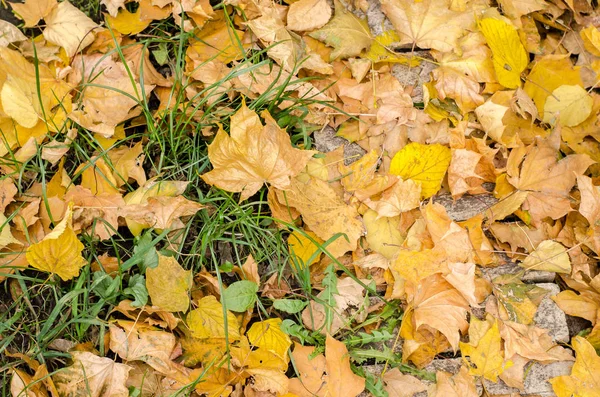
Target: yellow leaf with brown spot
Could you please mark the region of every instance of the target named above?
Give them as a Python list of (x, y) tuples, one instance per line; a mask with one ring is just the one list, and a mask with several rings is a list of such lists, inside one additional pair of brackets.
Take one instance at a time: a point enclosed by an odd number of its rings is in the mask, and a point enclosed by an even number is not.
[(421, 185), (421, 198), (428, 198), (434, 195), (440, 190), (443, 179), (450, 164), (452, 156), (450, 149), (440, 144), (427, 145), (414, 142), (407, 145), (398, 152), (392, 160), (390, 167), (390, 173), (401, 177), (404, 179), (411, 179)]
[(520, 74), (524, 71), (528, 64), (528, 55), (520, 40), (516, 27), (506, 20), (487, 17), (479, 21), (479, 27), (487, 42), (492, 52), (494, 69), (495, 69), (498, 82), (507, 88), (518, 88), (521, 84)]
[(26, 253), (26, 257), (29, 264), (36, 269), (56, 274), (63, 280), (67, 281), (78, 275), (81, 268), (87, 263), (81, 254), (85, 246), (78, 239), (72, 228), (72, 209), (70, 206), (62, 221), (54, 228), (52, 232), (45, 236), (43, 240), (30, 246)]
[(155, 268), (148, 268), (146, 271), (146, 286), (153, 305), (170, 312), (186, 312), (189, 306), (189, 290), (192, 286), (192, 274), (190, 270), (184, 270), (175, 258), (162, 255), (158, 253), (158, 266)]
[(312, 156), (314, 152), (300, 150), (292, 147), (289, 135), (277, 125), (276, 121), (265, 111), (262, 115), (266, 121), (266, 126), (262, 124), (258, 115), (244, 104), (231, 118), (231, 128), (230, 135), (220, 129), (212, 143), (208, 147), (208, 155), (214, 169), (202, 175), (202, 179), (209, 184), (230, 192), (241, 192), (240, 201), (245, 200), (257, 192), (266, 182), (280, 189), (286, 189), (290, 187), (290, 178), (295, 176), (301, 171)]

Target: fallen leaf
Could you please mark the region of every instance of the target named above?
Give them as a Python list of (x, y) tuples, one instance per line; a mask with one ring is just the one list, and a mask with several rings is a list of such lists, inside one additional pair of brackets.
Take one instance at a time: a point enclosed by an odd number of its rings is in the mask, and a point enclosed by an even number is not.
[(291, 189), (284, 191), (277, 190), (277, 197), (279, 202), (295, 209), (300, 212), (303, 220), (318, 237), (325, 241), (340, 233), (344, 233), (347, 237), (341, 236), (328, 244), (327, 249), (334, 257), (338, 257), (349, 251), (356, 249), (359, 237), (364, 234), (364, 227), (355, 207), (349, 205), (339, 198), (335, 191), (328, 183), (316, 178), (311, 177), (305, 181), (295, 177), (291, 182)]
[(398, 177), (396, 183), (391, 187), (384, 191), (379, 199), (375, 201), (368, 199), (364, 202), (367, 206), (377, 212), (379, 217), (394, 217), (408, 211), (419, 207), (421, 195), (421, 184), (411, 179), (404, 180)]
[(72, 57), (77, 53), (83, 50), (94, 41), (94, 30), (100, 27), (80, 10), (67, 1), (59, 2), (44, 18), (46, 24), (43, 33), (44, 37), (49, 41), (63, 47), (68, 57)]
[[(411, 44), (423, 49), (429, 48), (444, 52), (451, 51), (458, 46), (457, 39), (464, 34), (464, 29), (472, 23), (472, 18), (468, 12), (458, 12), (453, 9), (449, 0), (427, 0), (419, 1), (381, 0), (382, 9), (402, 37), (400, 44)], [(440, 32), (444, 32), (443, 36)]]
[(328, 376), (327, 387), (330, 396), (344, 396), (353, 397), (358, 395), (365, 389), (365, 379), (353, 373), (350, 365), (348, 351), (343, 342), (339, 342), (327, 334), (325, 351), (327, 372)]
[(368, 210), (363, 216), (363, 221), (366, 228), (366, 239), (371, 249), (389, 259), (395, 258), (396, 254), (401, 250), (404, 237), (401, 232), (401, 221), (400, 217), (387, 217), (379, 218), (377, 213), (372, 210)]
[(192, 272), (189, 270), (184, 270), (175, 258), (166, 256), (158, 253), (158, 266), (154, 268), (146, 268), (146, 286), (153, 305), (157, 306), (163, 310), (171, 312), (186, 312), (189, 306), (189, 290), (192, 286)]
[(593, 99), (588, 95), (587, 91), (578, 85), (561, 85), (553, 91), (551, 95), (547, 98), (544, 106), (543, 121), (552, 125), (557, 124), (568, 127), (574, 127), (586, 120), (592, 111), (593, 103)]
[(570, 375), (565, 375), (552, 378), (549, 381), (558, 397), (585, 396), (593, 397), (600, 396), (600, 358), (591, 344), (582, 337), (576, 336), (572, 339), (572, 344), (576, 354), (576, 359)]
[(41, 19), (45, 19), (58, 4), (56, 0), (27, 0), (23, 3), (9, 3), (15, 13), (25, 22), (23, 26), (29, 28), (35, 26)]
[(343, 4), (336, 0), (334, 1), (335, 15), (324, 27), (309, 34), (309, 36), (321, 41), (334, 48), (331, 54), (331, 60), (343, 59), (359, 55), (363, 49), (368, 49), (373, 40), (369, 27), (366, 21), (357, 17), (353, 13), (346, 9)]
[(279, 127), (273, 118), (266, 111), (262, 114), (267, 124), (263, 126), (257, 114), (249, 109), (244, 104), (231, 118), (231, 135), (227, 135), (221, 128), (208, 148), (208, 155), (214, 169), (202, 175), (204, 181), (225, 190), (235, 192), (241, 192), (240, 198), (241, 202), (256, 193), (264, 183), (268, 183), (279, 189), (286, 189), (290, 187), (290, 179), (299, 173), (314, 153), (310, 151), (302, 151), (292, 147), (289, 135)]
[(470, 375), (467, 367), (461, 366), (460, 370), (457, 374), (453, 375), (443, 371), (438, 371), (436, 374), (436, 383), (431, 397), (475, 397), (479, 395), (475, 386), (475, 378)]
[(226, 313), (226, 323), (224, 316), (224, 309), (214, 296), (210, 295), (201, 299), (197, 304), (197, 308), (193, 310), (187, 315), (186, 322), (192, 335), (196, 338), (202, 339), (207, 338), (227, 338), (231, 341), (239, 340), (240, 336), (239, 329), (240, 325), (235, 315), (228, 311)]
[(147, 28), (152, 21), (141, 19), (140, 15), (141, 11), (139, 8), (136, 12), (130, 12), (125, 8), (121, 9), (115, 17), (109, 15), (105, 18), (109, 27), (124, 35), (135, 35)]
[(80, 270), (87, 262), (81, 254), (85, 246), (78, 239), (72, 228), (72, 209), (70, 206), (62, 221), (48, 234), (41, 241), (31, 245), (27, 250), (26, 257), (29, 264), (36, 269), (56, 274), (64, 281), (70, 280), (78, 275)]
[[(487, 325), (487, 329), (475, 339), (473, 334), (469, 330), (470, 340), (469, 344), (460, 342), (460, 347), (463, 357), (469, 367), (469, 374), (481, 376), (493, 382), (497, 382), (498, 377), (504, 370), (512, 365), (512, 361), (505, 361), (501, 345), (501, 339), (498, 322), (494, 319), (492, 324), (472, 318), (471, 321), (471, 328), (475, 328), (474, 324), (479, 328), (482, 323)], [(470, 357), (468, 362), (465, 357)]]
[(431, 145), (426, 145), (418, 143), (410, 143), (400, 150), (393, 158), (390, 167), (390, 173), (401, 177), (404, 179), (410, 179), (421, 185), (421, 198), (428, 198), (432, 196), (440, 190), (443, 179), (450, 164), (451, 158), (451, 150), (439, 144)]
[(331, 18), (332, 12), (330, 5), (324, 0), (301, 0), (291, 4), (287, 14), (287, 28), (294, 31), (309, 31), (323, 27), (329, 20)]
[(401, 373), (397, 367), (385, 372), (382, 378), (385, 385), (384, 389), (390, 397), (412, 397), (413, 395), (427, 390), (427, 385), (425, 384), (419, 379), (414, 376)]
[(528, 65), (528, 55), (520, 40), (516, 27), (504, 19), (488, 18), (484, 18), (477, 23), (483, 35), (484, 35), (493, 55), (493, 63), (499, 83), (508, 88), (518, 88), (521, 84), (521, 74)]
[(97, 356), (89, 352), (75, 351), (70, 353), (74, 364), (54, 374), (52, 377), (57, 390), (62, 395), (67, 395), (72, 396), (84, 394), (94, 397), (127, 397), (130, 393), (125, 385), (131, 367), (125, 364), (115, 363), (112, 359), (104, 357)]
[(0, 47), (6, 47), (10, 44), (15, 42), (24, 41), (28, 38), (14, 25), (4, 20), (0, 20)]
[(289, 392), (301, 397), (314, 397), (312, 396), (324, 397), (327, 392), (327, 378), (325, 374), (327, 363), (324, 354), (315, 354), (315, 347), (309, 346), (303, 346), (295, 342), (292, 354), (293, 362), (296, 369), (299, 374), (297, 378), (290, 379), (289, 386)]
[(285, 362), (289, 362), (288, 351), (292, 343), (288, 335), (281, 330), (281, 320), (277, 318), (273, 318), (263, 321), (254, 323), (250, 328), (247, 333), (248, 340), (253, 346), (273, 352)]
[(318, 246), (313, 241), (320, 245), (324, 243), (317, 235), (310, 231), (305, 231), (301, 232), (294, 230), (289, 236), (287, 242), (292, 260), (298, 264), (298, 269), (303, 269), (310, 266), (318, 261), (321, 256), (321, 252)]
[(565, 247), (559, 243), (552, 240), (544, 240), (536, 248), (523, 262), (519, 263), (520, 266), (528, 270), (536, 270), (571, 274), (571, 262), (569, 256)]

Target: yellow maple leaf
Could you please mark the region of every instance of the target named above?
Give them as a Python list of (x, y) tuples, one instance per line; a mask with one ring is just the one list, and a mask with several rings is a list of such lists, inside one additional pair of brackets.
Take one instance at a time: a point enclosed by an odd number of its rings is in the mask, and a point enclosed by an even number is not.
[(521, 82), (520, 74), (524, 71), (528, 64), (528, 58), (527, 53), (521, 42), (516, 28), (510, 23), (502, 19), (491, 18), (487, 17), (479, 21), (479, 27), (487, 42), (493, 54), (493, 63), (499, 83), (508, 88), (516, 88), (520, 86)]
[[(469, 344), (460, 342), (460, 347), (464, 360), (469, 357), (470, 374), (475, 375), (482, 376), (492, 382), (497, 382), (498, 376), (504, 372), (504, 370), (512, 366), (512, 361), (504, 361), (504, 355), (502, 349), (498, 320), (481, 321), (473, 317), (471, 320), (471, 326), (473, 330), (469, 329), (470, 340)], [(489, 324), (490, 321), (494, 323)]]
[(546, 240), (541, 242), (531, 254), (522, 262), (518, 265), (528, 270), (537, 270), (571, 274), (571, 262), (566, 248), (561, 244), (552, 240)]
[(233, 28), (230, 23), (226, 19), (222, 10), (217, 10), (213, 18), (207, 22), (191, 41), (186, 54), (192, 59), (202, 62), (214, 60), (223, 62), (225, 64), (243, 58), (248, 44), (243, 44), (242, 39), (244, 32)]
[(197, 308), (191, 311), (187, 316), (186, 320), (192, 336), (199, 339), (208, 338), (227, 338), (231, 341), (239, 340), (240, 336), (239, 329), (240, 325), (238, 320), (233, 313), (226, 311), (227, 326), (225, 322), (222, 304), (218, 302), (214, 296), (210, 295), (201, 299), (198, 303)]
[(390, 167), (390, 173), (401, 177), (404, 179), (411, 179), (421, 185), (421, 198), (428, 198), (432, 196), (440, 190), (443, 179), (450, 164), (452, 156), (450, 149), (440, 144), (427, 145), (414, 142), (407, 145), (398, 152), (392, 160)]
[(158, 253), (158, 266), (155, 268), (148, 268), (146, 271), (146, 286), (153, 305), (157, 306), (164, 310), (171, 312), (186, 312), (189, 306), (189, 299), (188, 292), (192, 285), (192, 274), (190, 270), (184, 270), (175, 258), (162, 255)]
[(473, 19), (469, 12), (460, 12), (453, 9), (451, 0), (382, 0), (381, 5), (383, 11), (400, 34), (402, 39), (400, 44), (412, 44), (423, 49), (430, 48), (444, 52), (448, 52), (458, 47), (457, 42), (464, 33), (465, 29), (471, 24)]
[(320, 29), (309, 34), (309, 36), (321, 41), (334, 48), (331, 54), (331, 60), (348, 58), (359, 55), (363, 49), (369, 48), (373, 40), (369, 27), (366, 21), (357, 17), (342, 4), (336, 0), (334, 17), (324, 26)]
[(576, 354), (576, 360), (570, 375), (566, 375), (553, 378), (549, 380), (555, 393), (559, 397), (596, 397), (600, 396), (600, 358), (593, 347), (585, 338), (576, 335), (573, 339), (572, 344)]
[(152, 20), (143, 20), (140, 16), (141, 10), (139, 9), (133, 13), (124, 8), (119, 11), (116, 17), (109, 15), (105, 16), (109, 27), (122, 34), (129, 35), (134, 35), (139, 33), (148, 27)]
[(268, 183), (280, 189), (286, 189), (290, 187), (290, 178), (296, 175), (301, 171), (312, 156), (313, 152), (296, 149), (292, 147), (289, 135), (277, 125), (276, 121), (266, 112), (261, 113), (267, 124), (263, 126), (257, 114), (244, 104), (231, 118), (231, 135), (220, 129), (214, 140), (208, 147), (208, 155), (214, 170), (202, 175), (202, 179), (207, 183), (232, 192), (241, 192), (240, 201), (247, 199), (258, 191), (264, 183)]
[(401, 219), (399, 216), (387, 217), (382, 217), (378, 216), (377, 212), (373, 210), (368, 210), (363, 216), (363, 221), (366, 228), (366, 239), (371, 249), (381, 254), (388, 259), (393, 259), (401, 249), (401, 245), (404, 240), (404, 237), (401, 232)]
[(271, 351), (281, 358), (287, 363), (289, 360), (288, 351), (291, 345), (291, 341), (288, 335), (281, 330), (281, 319), (277, 318), (270, 319), (255, 323), (251, 327), (247, 332), (247, 336), (250, 343), (255, 346), (266, 350)]
[(47, 235), (39, 242), (31, 245), (26, 252), (26, 257), (29, 264), (36, 269), (57, 274), (62, 280), (67, 281), (78, 275), (81, 268), (87, 263), (81, 254), (85, 246), (78, 239), (72, 228), (72, 208), (70, 205), (62, 221)]

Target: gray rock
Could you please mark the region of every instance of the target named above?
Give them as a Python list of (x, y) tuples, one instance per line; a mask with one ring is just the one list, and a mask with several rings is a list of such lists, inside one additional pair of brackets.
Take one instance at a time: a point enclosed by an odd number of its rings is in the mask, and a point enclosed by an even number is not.
[[(506, 262), (499, 266), (493, 267), (487, 267), (481, 268), (484, 277), (490, 281), (491, 281), (496, 277), (509, 274), (516, 274), (522, 271), (524, 269), (508, 259)], [(553, 282), (556, 276), (555, 272), (551, 272), (532, 270), (527, 270), (521, 278), (521, 281), (528, 283), (549, 283)]]
[(386, 31), (394, 29), (392, 24), (382, 11), (380, 1), (369, 1), (369, 7), (366, 14), (367, 18), (367, 21), (373, 35), (377, 36), (381, 34)]
[(569, 330), (567, 323), (566, 315), (556, 304), (551, 298), (560, 292), (560, 287), (556, 284), (543, 283), (536, 285), (549, 291), (549, 293), (540, 303), (534, 318), (534, 323), (541, 328), (547, 329), (555, 342), (568, 343), (570, 339)]
[(539, 363), (534, 363), (526, 373), (524, 384), (524, 395), (539, 395), (545, 397), (556, 396), (548, 380), (555, 377), (570, 374), (573, 365), (573, 361), (562, 361), (544, 365)]
[(492, 194), (470, 195), (465, 195), (455, 201), (450, 194), (443, 194), (433, 198), (433, 203), (438, 203), (444, 206), (450, 218), (456, 221), (463, 221), (468, 219), (485, 211), (490, 207), (499, 201)]
[(314, 132), (313, 135), (315, 147), (318, 151), (326, 153), (334, 150), (341, 146), (344, 146), (344, 164), (349, 165), (362, 157), (367, 152), (355, 143), (351, 143), (345, 139), (336, 135), (336, 130), (329, 126), (326, 126), (323, 130)]
[[(434, 63), (421, 60), (420, 64), (416, 66), (412, 66), (401, 64), (394, 64), (392, 67), (392, 75), (405, 87), (412, 87), (411, 96), (414, 103), (424, 103), (422, 84), (429, 82), (431, 79), (430, 72), (438, 67)], [(427, 59), (431, 59), (431, 55), (426, 51), (403, 52), (404, 57), (415, 57)]]

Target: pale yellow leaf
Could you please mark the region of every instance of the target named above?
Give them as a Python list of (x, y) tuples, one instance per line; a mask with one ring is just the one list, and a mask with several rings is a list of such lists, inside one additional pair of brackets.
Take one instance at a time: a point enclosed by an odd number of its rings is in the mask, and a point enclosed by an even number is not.
[(111, 358), (97, 356), (89, 352), (81, 351), (75, 351), (70, 353), (74, 364), (59, 371), (52, 376), (55, 385), (59, 395), (68, 396), (77, 396), (82, 395), (94, 397), (125, 397), (129, 396), (129, 391), (125, 385), (131, 368), (128, 365), (117, 363)]
[(339, 58), (342, 59), (357, 56), (365, 49), (368, 49), (373, 40), (369, 27), (366, 21), (354, 15), (351, 11), (347, 10), (343, 4), (336, 0), (334, 17), (324, 26), (320, 29), (309, 34), (309, 36), (321, 41), (334, 48), (331, 54), (331, 59), (334, 60)]
[(576, 354), (576, 360), (570, 375), (564, 375), (550, 379), (549, 381), (554, 391), (558, 397), (596, 397), (600, 396), (600, 358), (593, 347), (585, 338), (576, 335), (573, 339), (572, 344)]
[(65, 49), (68, 57), (72, 57), (78, 52), (83, 50), (94, 41), (94, 30), (99, 27), (98, 25), (77, 8), (67, 1), (63, 1), (53, 8), (49, 14), (44, 18), (46, 26), (43, 32), (44, 37), (49, 41), (61, 46)]
[(0, 20), (0, 47), (6, 47), (10, 44), (14, 42), (23, 41), (28, 38), (14, 25), (7, 21)]
[(593, 99), (584, 88), (578, 85), (561, 85), (553, 91), (551, 95), (546, 100), (544, 107), (543, 121), (553, 125), (557, 123), (562, 126), (571, 127), (577, 126), (587, 119), (592, 110), (593, 104)]
[(379, 217), (377, 212), (369, 209), (363, 216), (363, 221), (366, 228), (366, 239), (369, 245), (369, 248), (391, 260), (401, 249), (404, 238), (401, 232), (401, 220), (399, 216), (391, 217)]
[(281, 358), (287, 363), (289, 360), (288, 351), (291, 345), (291, 341), (288, 335), (281, 330), (281, 319), (277, 318), (273, 318), (263, 321), (254, 323), (247, 332), (248, 339), (251, 344), (257, 347), (271, 351)]
[(326, 24), (331, 17), (332, 13), (331, 7), (326, 0), (300, 0), (290, 5), (287, 15), (287, 28), (294, 31), (308, 31), (320, 28)]
[(571, 274), (571, 262), (566, 248), (561, 244), (552, 240), (546, 240), (541, 242), (533, 252), (522, 262), (518, 265), (528, 270), (537, 270)]
[(416, 394), (427, 390), (427, 385), (414, 376), (401, 373), (398, 368), (393, 368), (383, 374), (384, 390), (388, 392), (389, 397), (412, 397)]

